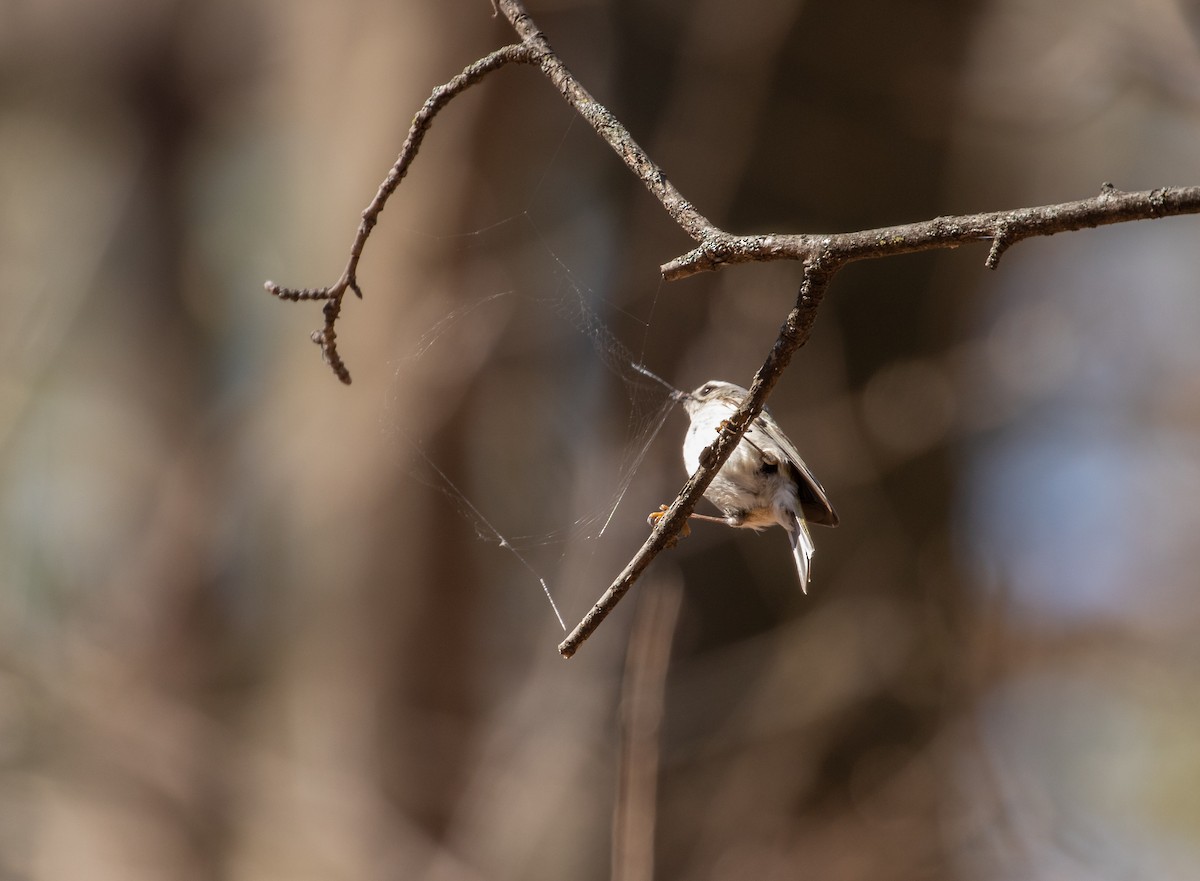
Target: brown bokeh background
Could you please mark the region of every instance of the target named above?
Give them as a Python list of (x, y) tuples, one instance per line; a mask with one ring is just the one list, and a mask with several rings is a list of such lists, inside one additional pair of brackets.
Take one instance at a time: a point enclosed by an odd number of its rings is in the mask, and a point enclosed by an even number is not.
[[(770, 402), (837, 504), (843, 527), (819, 531), (810, 596), (796, 592), (783, 536), (703, 527), (661, 559), (573, 661), (558, 658), (559, 629), (537, 579), (545, 578), (569, 624), (578, 620), (645, 536), (644, 515), (680, 488), (683, 416), (673, 412), (634, 474), (628, 468), (663, 397), (631, 391), (605, 333), (679, 387), (718, 377), (748, 383), (796, 292), (795, 266), (745, 267), (665, 286), (656, 270), (689, 242), (535, 70), (506, 69), (449, 106), (380, 223), (359, 272), (367, 299), (348, 303), (339, 331), (355, 384), (341, 387), (307, 339), (320, 309), (270, 300), (261, 282), (318, 287), (338, 276), (356, 223), (430, 89), (513, 35), (485, 1), (13, 2), (0, 8), (0, 255), (5, 313), (0, 391), (0, 877), (18, 879), (703, 879), (1180, 879), (1200, 876), (1200, 544), (1199, 220), (1133, 224), (1021, 243), (989, 274), (985, 246), (852, 266), (836, 279), (815, 330)], [(529, 9), (565, 60), (707, 216), (733, 232), (841, 230), (1087, 197), (1106, 180), (1130, 190), (1200, 182), (1200, 10), (1183, 0), (876, 4), (855, 0), (532, 2)], [(624, 501), (601, 536), (607, 501), (630, 478)], [(476, 516), (521, 550), (524, 566)]]

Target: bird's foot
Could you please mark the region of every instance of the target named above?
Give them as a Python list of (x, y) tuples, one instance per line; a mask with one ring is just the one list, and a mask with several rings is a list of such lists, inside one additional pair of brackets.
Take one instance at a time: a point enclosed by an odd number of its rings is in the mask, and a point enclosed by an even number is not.
[[(669, 505), (660, 505), (660, 510), (649, 513), (647, 520), (648, 524), (653, 527), (663, 518), (669, 509)], [(679, 533), (679, 537), (687, 537), (691, 533), (690, 525), (685, 521)]]

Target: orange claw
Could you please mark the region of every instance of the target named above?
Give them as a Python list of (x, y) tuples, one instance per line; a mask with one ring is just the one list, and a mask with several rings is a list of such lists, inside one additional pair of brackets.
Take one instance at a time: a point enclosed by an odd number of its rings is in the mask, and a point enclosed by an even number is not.
[[(669, 505), (661, 505), (658, 511), (652, 512), (648, 515), (647, 522), (653, 527), (663, 518), (669, 509)], [(689, 523), (686, 520), (679, 534), (680, 537), (687, 537), (691, 531)]]

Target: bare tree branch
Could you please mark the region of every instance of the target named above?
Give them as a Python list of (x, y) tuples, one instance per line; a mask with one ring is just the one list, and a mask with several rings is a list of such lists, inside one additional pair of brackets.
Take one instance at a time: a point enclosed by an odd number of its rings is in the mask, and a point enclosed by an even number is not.
[(406, 174), (417, 154), (434, 117), (456, 96), (478, 82), (489, 73), (509, 63), (532, 63), (534, 57), (528, 45), (521, 43), (503, 47), (474, 62), (445, 84), (436, 87), (415, 116), (399, 155), (363, 215), (351, 246), (349, 260), (339, 279), (330, 287), (297, 289), (284, 287), (268, 280), (263, 286), (269, 293), (285, 300), (328, 300), (324, 308), (325, 324), (321, 330), (313, 332), (312, 340), (320, 346), (324, 359), (342, 382), (348, 385), (352, 379), (337, 351), (334, 325), (340, 313), (342, 300), (347, 290), (352, 290), (361, 300), (362, 292), (357, 281), (357, 267), (367, 240), (388, 200)]
[(702, 452), (699, 467), (658, 522), (643, 545), (592, 608), (559, 646), (560, 654), (569, 659), (617, 604), (656, 555), (664, 549), (673, 546), (704, 491), (732, 453), (747, 428), (763, 409), (768, 396), (796, 350), (807, 342), (821, 301), (834, 269), (823, 260), (815, 259), (805, 264), (804, 276), (796, 302), (781, 327), (776, 341), (755, 376), (747, 397), (712, 445)]
[(817, 252), (845, 263), (958, 246), (983, 241), (993, 242), (985, 266), (994, 269), (1006, 248), (1024, 239), (1130, 221), (1200, 213), (1200, 187), (1168, 187), (1142, 192), (1121, 192), (1106, 182), (1098, 196), (1067, 203), (979, 214), (941, 217), (921, 222), (842, 234), (769, 234), (740, 237), (719, 231), (703, 239), (699, 247), (659, 267), (664, 280), (673, 281), (736, 263), (808, 259)]
[(493, 0), (493, 7), (504, 16), (522, 40), (480, 58), (447, 83), (436, 88), (415, 117), (399, 156), (362, 216), (345, 269), (338, 281), (328, 288), (293, 289), (266, 282), (268, 292), (287, 300), (325, 299), (325, 326), (311, 336), (340, 380), (347, 383), (351, 378), (337, 351), (335, 325), (347, 289), (362, 297), (356, 275), (360, 255), (387, 201), (408, 170), (434, 117), (457, 95), (508, 63), (535, 64), (568, 102), (612, 148), (698, 247), (660, 266), (661, 276), (669, 282), (736, 263), (793, 260), (803, 263), (803, 278), (797, 300), (750, 388), (750, 394), (712, 446), (701, 456), (701, 463), (633, 558), (558, 649), (565, 658), (573, 655), (662, 549), (672, 546), (707, 486), (732, 452), (797, 349), (807, 342), (822, 299), (835, 273), (847, 263), (987, 241), (992, 244), (984, 265), (994, 269), (1005, 250), (1023, 239), (1129, 221), (1200, 213), (1200, 187), (1166, 187), (1144, 192), (1123, 192), (1106, 183), (1096, 197), (1067, 203), (972, 215), (942, 217), (915, 223), (849, 233), (733, 235), (715, 226), (688, 202), (609, 110), (595, 100), (562, 63), (519, 0)]
[(662, 171), (636, 142), (628, 131), (608, 109), (595, 100), (570, 72), (554, 52), (548, 41), (525, 10), (520, 0), (498, 0), (496, 5), (534, 55), (536, 64), (555, 86), (563, 97), (613, 149), (627, 166), (661, 203), (668, 214), (690, 237), (699, 242), (723, 233), (695, 209), (670, 182)]

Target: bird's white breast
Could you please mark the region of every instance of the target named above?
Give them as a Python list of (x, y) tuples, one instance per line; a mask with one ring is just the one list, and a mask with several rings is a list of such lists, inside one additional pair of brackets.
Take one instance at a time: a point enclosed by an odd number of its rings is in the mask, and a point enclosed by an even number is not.
[(699, 466), (700, 456), (703, 450), (717, 440), (717, 432), (722, 422), (730, 417), (736, 412), (736, 408), (727, 401), (708, 401), (691, 415), (691, 424), (686, 436), (683, 449), (684, 464), (689, 473), (694, 473)]
[[(785, 468), (786, 456), (764, 433), (752, 425), (745, 438), (739, 444), (704, 493), (705, 497), (720, 509), (732, 524), (757, 529), (774, 524), (786, 525), (786, 510), (797, 510), (796, 489)], [(713, 400), (707, 402), (695, 412), (684, 443), (683, 458), (689, 474), (698, 468), (702, 451), (716, 441), (720, 425), (736, 412), (736, 406), (730, 402)], [(780, 467), (774, 474), (762, 474), (763, 457), (760, 450), (768, 450), (775, 454)]]

